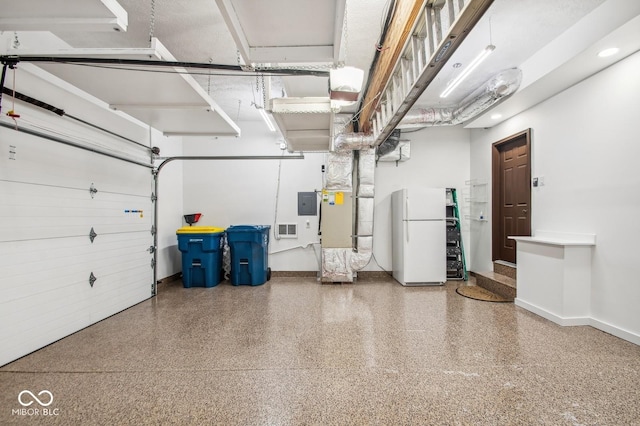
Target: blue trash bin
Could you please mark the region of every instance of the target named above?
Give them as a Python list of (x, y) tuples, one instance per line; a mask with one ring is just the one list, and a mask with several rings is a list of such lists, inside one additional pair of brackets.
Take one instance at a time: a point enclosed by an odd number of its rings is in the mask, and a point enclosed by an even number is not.
[(201, 226), (187, 226), (177, 230), (178, 247), (182, 254), (182, 266), (183, 284), (185, 288), (196, 287), (213, 287), (220, 283), (222, 276), (222, 248), (224, 232), (224, 228), (220, 228)]
[(233, 225), (226, 229), (227, 241), (230, 247), (231, 263), (231, 274), (230, 278), (233, 285), (250, 285), (254, 286), (263, 284), (270, 279), (270, 269), (268, 266), (268, 252), (269, 234), (270, 226), (266, 225)]

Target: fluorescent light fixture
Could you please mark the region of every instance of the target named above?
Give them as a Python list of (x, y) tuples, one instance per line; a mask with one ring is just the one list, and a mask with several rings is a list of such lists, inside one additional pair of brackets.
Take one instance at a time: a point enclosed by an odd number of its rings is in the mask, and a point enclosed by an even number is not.
[(502, 116), (502, 114), (496, 113), (491, 115), (491, 119), (492, 119), (496, 120), (501, 118)]
[(598, 56), (602, 58), (614, 55), (614, 54), (618, 53), (619, 49), (620, 48), (615, 47), (611, 47), (603, 50), (598, 53)]
[(441, 99), (446, 97), (472, 72), (495, 50), (495, 45), (489, 45), (457, 76), (440, 95)]
[(276, 130), (264, 108), (258, 108), (258, 110), (260, 113), (260, 114), (267, 125), (267, 126), (271, 132), (274, 132)]

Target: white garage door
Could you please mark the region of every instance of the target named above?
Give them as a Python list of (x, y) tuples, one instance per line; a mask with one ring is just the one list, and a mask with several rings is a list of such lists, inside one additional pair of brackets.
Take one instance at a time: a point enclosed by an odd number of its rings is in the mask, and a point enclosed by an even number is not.
[(152, 295), (153, 274), (151, 254), (153, 213), (151, 169), (59, 143), (40, 137), (0, 127), (0, 276), (0, 366), (7, 363), (148, 298)]

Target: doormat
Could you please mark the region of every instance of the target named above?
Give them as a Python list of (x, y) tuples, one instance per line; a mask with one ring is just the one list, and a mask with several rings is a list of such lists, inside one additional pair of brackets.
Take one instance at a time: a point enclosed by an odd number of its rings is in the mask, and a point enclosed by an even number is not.
[(513, 302), (513, 301), (493, 293), (479, 286), (475, 285), (468, 286), (461, 286), (456, 289), (456, 291), (459, 295), (476, 300), (491, 302)]

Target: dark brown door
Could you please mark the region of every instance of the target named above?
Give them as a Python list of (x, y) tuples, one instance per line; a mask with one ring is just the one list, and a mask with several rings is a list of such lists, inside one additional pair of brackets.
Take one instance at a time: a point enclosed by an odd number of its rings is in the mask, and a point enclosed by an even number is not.
[(531, 200), (530, 171), (530, 129), (495, 143), (493, 147), (493, 259), (516, 263), (516, 254), (515, 241), (508, 238), (510, 236), (531, 236), (530, 208)]

